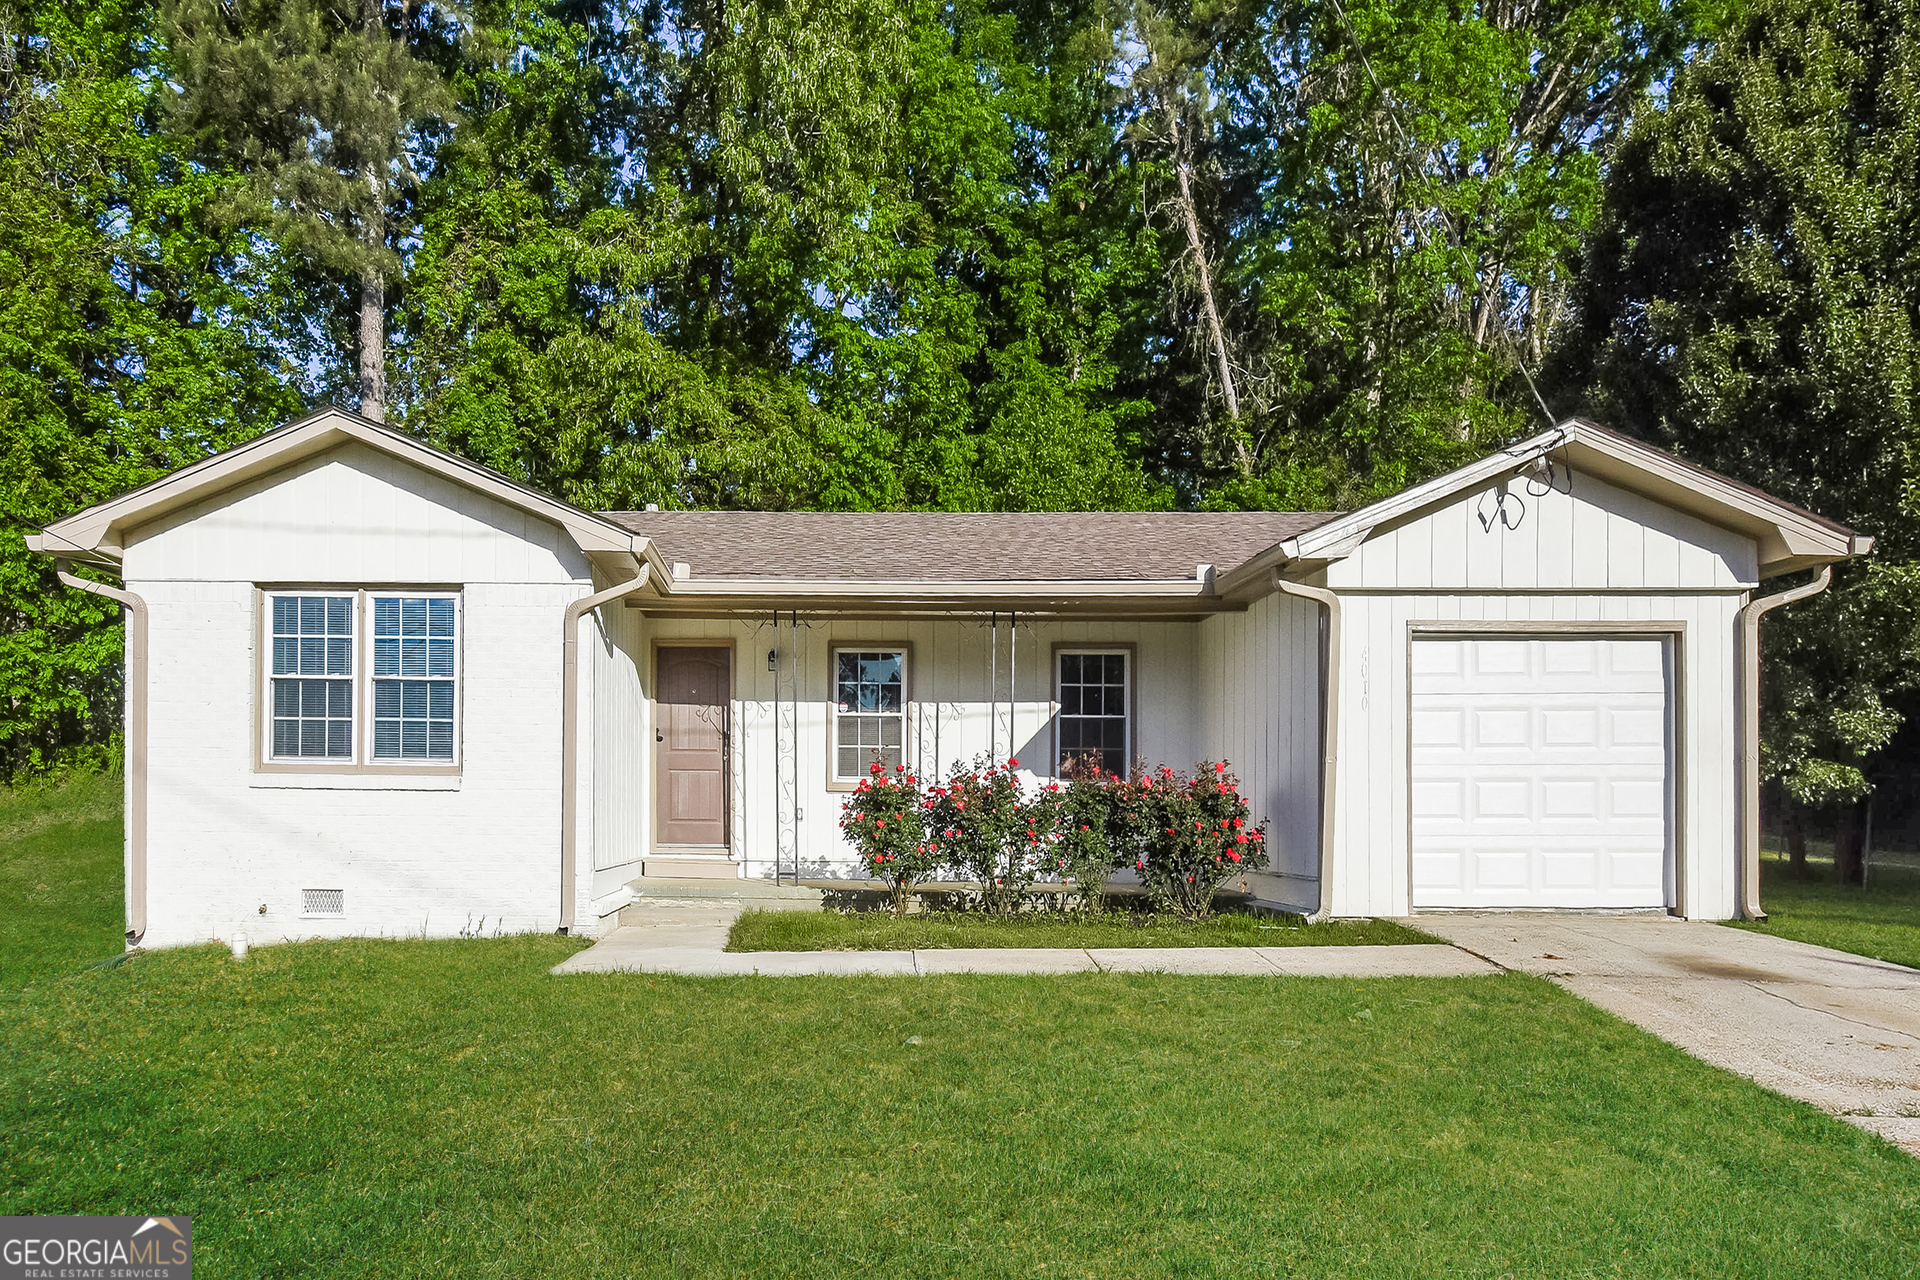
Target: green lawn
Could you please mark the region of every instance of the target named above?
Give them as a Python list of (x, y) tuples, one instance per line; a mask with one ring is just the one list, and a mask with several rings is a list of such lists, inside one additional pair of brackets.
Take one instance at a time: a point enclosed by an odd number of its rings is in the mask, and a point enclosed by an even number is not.
[(89, 776), (56, 788), (0, 789), (0, 987), (14, 987), (37, 978), (64, 973), (124, 952), (124, 911), (122, 899), (121, 781), (111, 778)]
[[(581, 942), (547, 936), (447, 942), (356, 941), (259, 948), (241, 963), (214, 947), (144, 954), (110, 970), (80, 967), (96, 952), (54, 928), (41, 962), (11, 965), (0, 995), (0, 1213), (191, 1213), (203, 1276), (761, 1276), (1904, 1277), (1920, 1271), (1920, 1164), (1851, 1127), (1697, 1061), (1528, 976), (1372, 981), (1162, 976), (691, 979), (547, 974)], [(91, 866), (72, 886), (113, 900), (109, 857), (46, 856), (35, 883)], [(96, 938), (111, 945), (118, 917), (103, 909)]]
[(1258, 917), (1242, 914), (1221, 914), (1199, 924), (1185, 924), (1170, 916), (1114, 911), (1085, 919), (1065, 913), (1038, 912), (1000, 919), (955, 913), (934, 913), (896, 918), (885, 912), (807, 912), (751, 911), (743, 913), (730, 932), (727, 950), (738, 952), (781, 950), (897, 950), (987, 947), (1066, 948), (1288, 946), (1436, 943), (1436, 938), (1387, 920), (1339, 921), (1305, 927), (1297, 917)]
[(1807, 874), (1797, 877), (1783, 855), (1769, 850), (1762, 858), (1762, 903), (1770, 916), (1764, 923), (1737, 923), (1740, 927), (1920, 968), (1920, 859), (1913, 855), (1877, 854), (1865, 888), (1834, 884), (1831, 857), (1817, 845), (1810, 852)]

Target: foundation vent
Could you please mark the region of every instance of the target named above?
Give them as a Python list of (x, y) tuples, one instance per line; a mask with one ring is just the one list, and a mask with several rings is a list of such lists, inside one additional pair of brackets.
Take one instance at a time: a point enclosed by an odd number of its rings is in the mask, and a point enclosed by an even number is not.
[(338, 917), (344, 915), (344, 890), (337, 889), (302, 889), (303, 916), (311, 917)]

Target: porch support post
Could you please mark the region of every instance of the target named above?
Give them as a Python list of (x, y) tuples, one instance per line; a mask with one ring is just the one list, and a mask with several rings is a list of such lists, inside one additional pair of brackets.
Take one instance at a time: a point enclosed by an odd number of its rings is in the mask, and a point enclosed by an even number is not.
[(649, 582), (650, 566), (642, 559), (636, 576), (627, 582), (570, 603), (565, 610), (563, 625), (563, 662), (561, 816), (561, 881), (559, 933), (565, 935), (574, 929), (576, 909), (576, 864), (578, 744), (578, 627), (583, 616), (605, 604), (638, 591)]

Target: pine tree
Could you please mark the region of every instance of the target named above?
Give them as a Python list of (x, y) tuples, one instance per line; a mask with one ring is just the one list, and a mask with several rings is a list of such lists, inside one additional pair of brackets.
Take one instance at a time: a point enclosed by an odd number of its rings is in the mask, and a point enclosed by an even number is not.
[(435, 146), (451, 126), (455, 106), (441, 69), (452, 60), (463, 31), (458, 13), (444, 6), (399, 0), (169, 0), (164, 10), (180, 91), (173, 104), (172, 125), (196, 136), (207, 154), (235, 164), (250, 176), (233, 211), (238, 220), (260, 219), (281, 244), (356, 287), (359, 404), (364, 415), (382, 421), (387, 409), (386, 315), (402, 261), (396, 247), (416, 229), (410, 201)]

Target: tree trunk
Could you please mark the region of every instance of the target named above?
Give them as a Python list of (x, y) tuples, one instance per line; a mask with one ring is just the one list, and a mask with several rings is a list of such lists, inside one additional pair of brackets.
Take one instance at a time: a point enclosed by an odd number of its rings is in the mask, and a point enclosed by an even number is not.
[(359, 359), (360, 411), (363, 416), (377, 422), (385, 421), (386, 383), (384, 364), (384, 316), (385, 294), (383, 272), (377, 267), (368, 267), (362, 274), (359, 320)]
[[(1173, 105), (1165, 108), (1179, 191), (1179, 212), (1189, 251), (1195, 263), (1203, 314), (1229, 417), (1238, 423), (1240, 409), (1226, 337), (1214, 294), (1210, 263), (1201, 233), (1196, 203), (1192, 192), (1191, 171), (1180, 135), (1178, 118)], [(1242, 476), (1251, 474), (1252, 462), (1242, 442), (1235, 440), (1236, 461)]]
[(1804, 876), (1807, 869), (1807, 845), (1804, 815), (1798, 803), (1788, 798), (1784, 807), (1784, 829), (1790, 868), (1795, 876)]
[[(369, 258), (361, 274), (361, 295), (358, 321), (360, 404), (361, 416), (384, 423), (387, 394), (384, 357), (384, 314), (386, 298), (384, 272), (378, 262), (386, 247), (386, 178), (383, 165), (369, 161), (364, 168), (364, 180), (368, 189), (368, 206), (360, 228)], [(362, 29), (368, 40), (377, 40), (385, 34), (385, 0), (361, 0)]]
[(1865, 801), (1855, 801), (1843, 805), (1839, 810), (1834, 839), (1835, 878), (1837, 883), (1848, 885), (1859, 885), (1863, 882), (1865, 829), (1863, 820)]

